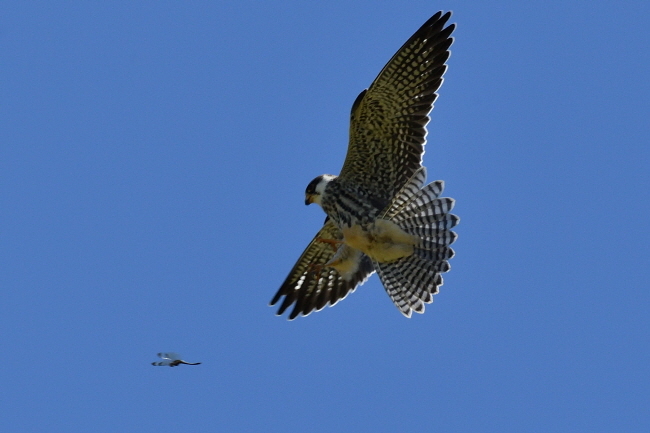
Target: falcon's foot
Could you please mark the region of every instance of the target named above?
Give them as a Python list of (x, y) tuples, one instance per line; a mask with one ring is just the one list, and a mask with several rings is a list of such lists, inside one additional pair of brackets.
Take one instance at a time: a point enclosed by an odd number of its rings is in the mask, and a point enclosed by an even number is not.
[(314, 240), (328, 244), (335, 250), (333, 251), (337, 251), (339, 247), (344, 242), (341, 240), (331, 239), (321, 238), (317, 238)]
[(307, 268), (307, 274), (316, 274), (316, 275), (320, 274), (320, 273), (325, 266), (326, 265), (310, 263)]

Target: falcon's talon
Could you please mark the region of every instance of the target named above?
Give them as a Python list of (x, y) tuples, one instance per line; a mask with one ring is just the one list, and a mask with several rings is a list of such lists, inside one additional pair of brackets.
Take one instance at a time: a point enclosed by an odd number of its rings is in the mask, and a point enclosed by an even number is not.
[(335, 250), (333, 251), (337, 251), (340, 245), (344, 243), (342, 240), (330, 239), (322, 238), (319, 237), (315, 238), (316, 241), (328, 244)]
[(310, 263), (307, 267), (307, 274), (310, 275), (318, 274), (322, 271), (325, 266), (325, 265)]

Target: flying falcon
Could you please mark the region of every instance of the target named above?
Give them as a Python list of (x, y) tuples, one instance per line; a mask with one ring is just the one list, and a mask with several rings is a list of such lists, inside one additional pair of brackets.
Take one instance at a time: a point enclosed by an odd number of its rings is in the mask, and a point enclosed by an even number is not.
[(305, 250), (270, 303), (274, 305), (282, 299), (277, 315), (293, 306), (289, 319), (332, 305), (342, 299), (376, 271), (391, 299), (405, 317), (410, 317), (413, 311), (423, 314), (426, 303), (431, 303), (443, 282), (441, 274), (451, 269), (447, 261), (455, 254), (450, 247), (457, 237), (451, 230), (460, 220), (450, 213), (455, 203), (452, 198), (440, 198), (444, 185), (441, 180), (425, 185), (426, 171), (422, 163), (430, 112), (443, 80), (455, 25), (445, 26), (452, 13), (437, 12), (397, 51), (369, 87), (361, 93), (352, 105), (349, 145), (345, 161), (339, 176), (325, 174), (317, 177), (306, 188), (305, 204), (318, 203), (327, 215), (324, 225)]

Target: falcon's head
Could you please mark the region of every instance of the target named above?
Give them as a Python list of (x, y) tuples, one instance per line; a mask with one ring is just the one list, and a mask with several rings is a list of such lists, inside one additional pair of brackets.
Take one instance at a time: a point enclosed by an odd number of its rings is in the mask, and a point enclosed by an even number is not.
[(314, 203), (321, 205), (321, 199), (326, 187), (328, 183), (337, 178), (337, 176), (326, 174), (317, 177), (309, 183), (306, 189), (305, 194), (305, 204), (308, 205)]

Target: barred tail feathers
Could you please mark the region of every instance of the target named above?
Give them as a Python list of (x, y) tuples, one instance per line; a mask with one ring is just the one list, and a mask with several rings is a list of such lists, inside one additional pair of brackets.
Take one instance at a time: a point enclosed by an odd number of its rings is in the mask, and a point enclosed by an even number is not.
[(457, 239), (457, 234), (450, 230), (458, 224), (460, 218), (450, 213), (454, 205), (454, 200), (450, 198), (438, 198), (444, 189), (444, 182), (440, 181), (433, 182), (423, 187), (422, 171), (415, 174), (400, 192), (389, 208), (384, 213), (384, 217), (394, 222), (407, 233), (417, 236), (420, 240), (412, 255), (387, 263), (373, 263), (388, 294), (398, 308), (406, 317), (410, 317), (413, 311), (423, 313), (425, 309), (424, 304), (433, 302), (433, 295), (437, 294), (443, 282), (442, 273), (449, 271), (450, 267), (448, 260), (453, 257), (454, 252), (450, 245)]

